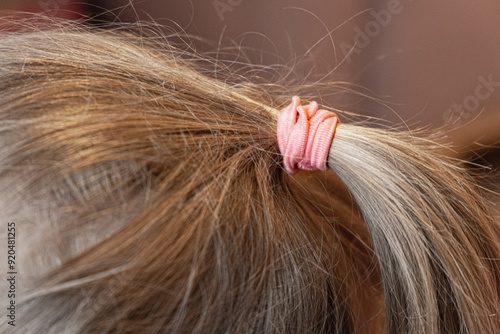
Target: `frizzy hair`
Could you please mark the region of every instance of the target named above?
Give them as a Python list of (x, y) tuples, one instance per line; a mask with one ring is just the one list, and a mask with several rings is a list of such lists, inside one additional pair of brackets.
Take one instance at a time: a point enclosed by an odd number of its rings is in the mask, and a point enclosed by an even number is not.
[(145, 38), (122, 29), (96, 30), (59, 22), (43, 29), (29, 26), (0, 35), (0, 177), (3, 219), (17, 222), (22, 269), (16, 329), (26, 333), (499, 333), (499, 229), (473, 180), (458, 163), (437, 154), (434, 142), (409, 133), (369, 128), (355, 123), (340, 123), (329, 153), (329, 172), (301, 172), (291, 177), (284, 171), (276, 137), (276, 115), (292, 96), (279, 85), (251, 83), (248, 79), (222, 80), (206, 73), (208, 65), (168, 44), (161, 36)]

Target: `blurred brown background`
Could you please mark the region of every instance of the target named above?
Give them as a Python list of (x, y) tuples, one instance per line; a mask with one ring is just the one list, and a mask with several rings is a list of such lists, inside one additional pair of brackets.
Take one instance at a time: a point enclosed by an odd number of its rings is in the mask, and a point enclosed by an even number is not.
[[(134, 1), (132, 7), (128, 0), (91, 0), (86, 5), (70, 0), (51, 0), (25, 1), (3, 0), (2, 8), (38, 11), (49, 11), (51, 15), (69, 17), (75, 12), (98, 16), (98, 20), (129, 22), (153, 19), (176, 30), (199, 36), (212, 43), (213, 52), (231, 46), (241, 49), (249, 61), (258, 64), (295, 66), (296, 75), (314, 79), (351, 82), (357, 90), (373, 98), (364, 98), (354, 94), (334, 94), (317, 97), (321, 102), (350, 111), (380, 118), (379, 124), (394, 125), (413, 129), (428, 126), (435, 130), (443, 126), (449, 133), (449, 140), (461, 146), (461, 151), (457, 155), (497, 144), (500, 139), (500, 5), (498, 0), (455, 1), (418, 0), (351, 1), (247, 0), (207, 0), (173, 1), (146, 0)], [(496, 159), (497, 151), (491, 151), (489, 159)]]

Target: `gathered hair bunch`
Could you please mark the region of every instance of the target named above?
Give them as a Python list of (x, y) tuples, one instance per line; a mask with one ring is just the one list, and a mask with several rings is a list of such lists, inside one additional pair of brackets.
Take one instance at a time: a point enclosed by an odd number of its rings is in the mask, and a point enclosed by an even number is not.
[[(301, 171), (292, 175), (287, 172), (277, 138), (278, 115), (293, 99), (286, 87), (256, 82), (237, 76), (222, 78), (210, 73), (212, 63), (174, 47), (160, 35), (146, 37), (123, 29), (93, 29), (62, 22), (41, 26), (25, 22), (15, 29), (5, 29), (0, 35), (0, 199), (2, 221), (16, 221), (18, 237), (19, 270), (16, 329), (21, 333), (476, 333), (500, 333), (500, 270), (499, 227), (474, 181), (457, 162), (439, 155), (433, 142), (406, 132), (377, 129), (342, 121), (336, 127), (327, 158), (328, 171)], [(2, 319), (0, 330), (6, 333), (12, 328)]]

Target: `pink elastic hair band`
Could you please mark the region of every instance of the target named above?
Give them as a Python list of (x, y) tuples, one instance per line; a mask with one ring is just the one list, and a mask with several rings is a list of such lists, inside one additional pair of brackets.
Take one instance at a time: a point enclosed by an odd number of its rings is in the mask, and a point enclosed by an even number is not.
[(290, 105), (282, 109), (278, 117), (277, 130), (278, 145), (283, 158), (284, 167), (289, 174), (296, 174), (300, 169), (310, 171), (318, 169), (323, 171), (327, 170), (327, 160), (329, 151), (339, 120), (336, 114), (330, 111), (324, 110), (318, 110), (318, 104), (314, 101), (307, 105), (302, 107), (299, 96), (294, 96)]

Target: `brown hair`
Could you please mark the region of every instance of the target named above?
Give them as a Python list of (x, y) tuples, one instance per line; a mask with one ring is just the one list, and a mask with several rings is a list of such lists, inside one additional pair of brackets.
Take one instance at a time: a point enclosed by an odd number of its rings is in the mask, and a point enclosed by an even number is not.
[(279, 85), (249, 83), (249, 79), (226, 75), (223, 80), (207, 72), (210, 62), (174, 47), (161, 37), (137, 35), (123, 29), (97, 30), (60, 22), (43, 29), (22, 22), (23, 30), (0, 35), (0, 180), (5, 218), (17, 222), (23, 274), (17, 329), (25, 333), (347, 333), (359, 332), (420, 333), (498, 333), (498, 229), (473, 181), (457, 163), (436, 155), (432, 142), (406, 133), (372, 129), (356, 124), (340, 124), (327, 162), (333, 171), (290, 174), (284, 173), (276, 139), (276, 113), (292, 97)]

